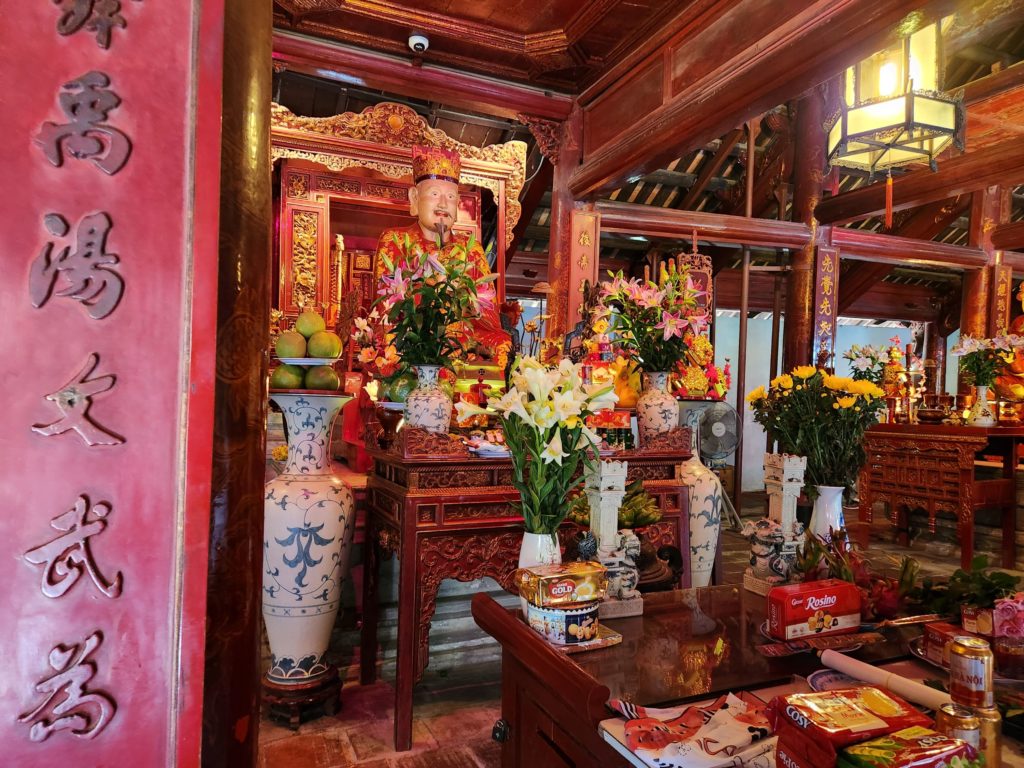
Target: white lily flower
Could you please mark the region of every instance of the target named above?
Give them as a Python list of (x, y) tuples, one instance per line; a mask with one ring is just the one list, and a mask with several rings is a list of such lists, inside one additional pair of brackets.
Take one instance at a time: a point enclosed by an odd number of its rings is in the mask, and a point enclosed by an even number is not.
[(487, 410), (474, 403), (464, 401), (460, 401), (455, 404), (456, 413), (458, 421), (463, 421), (472, 416), (487, 414)]
[(585, 404), (585, 398), (578, 398), (576, 391), (570, 390), (565, 392), (554, 392), (552, 399), (552, 406), (558, 421), (563, 422), (580, 415)]
[(562, 459), (569, 455), (563, 449), (559, 432), (556, 430), (551, 440), (541, 453), (541, 457), (546, 465), (552, 462), (562, 465)]
[(524, 393), (514, 386), (500, 398), (490, 398), (488, 402), (491, 407), (500, 412), (506, 419), (513, 414), (519, 415), (523, 420), (530, 420), (530, 417), (525, 407), (526, 401), (526, 397)]
[(546, 400), (544, 401), (532, 401), (527, 403), (525, 407), (530, 415), (529, 419), (535, 426), (541, 430), (546, 430), (556, 425), (558, 421), (557, 415), (551, 401)]

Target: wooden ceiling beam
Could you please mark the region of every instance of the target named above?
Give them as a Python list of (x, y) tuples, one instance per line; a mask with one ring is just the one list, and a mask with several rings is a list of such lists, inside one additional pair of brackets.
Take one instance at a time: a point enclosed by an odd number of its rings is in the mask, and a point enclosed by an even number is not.
[(708, 240), (774, 247), (801, 248), (811, 239), (810, 227), (802, 223), (764, 219), (748, 219), (744, 217), (674, 209), (666, 209), (627, 203), (599, 201), (595, 208), (601, 215), (601, 231), (689, 240), (694, 229), (702, 240)]
[(745, 131), (741, 128), (734, 128), (722, 140), (717, 151), (704, 161), (695, 181), (690, 187), (680, 203), (677, 207), (684, 210), (693, 208), (712, 180), (717, 175), (728, 160), (733, 149), (743, 136)]
[[(964, 195), (957, 198), (942, 201), (923, 206), (895, 228), (891, 235), (930, 241), (944, 230), (970, 207), (972, 196)], [(843, 273), (839, 283), (839, 295), (837, 309), (839, 313), (845, 312), (863, 295), (892, 272), (896, 265), (892, 263), (876, 263), (861, 261), (853, 264)]]
[(993, 74), (968, 83), (964, 87), (964, 103), (967, 107), (998, 95), (1008, 90), (1024, 85), (1024, 62), (1020, 62)]
[[(965, 194), (999, 184), (1017, 184), (1024, 180), (1024, 141), (1014, 139), (940, 162), (936, 173), (925, 169), (912, 171), (893, 180), (894, 211), (916, 207), (952, 196)], [(883, 214), (885, 210), (885, 183), (876, 183), (822, 200), (815, 209), (815, 216), (821, 223), (843, 223)]]
[[(700, 4), (711, 20), (706, 23), (689, 23), (617, 83), (613, 81), (603, 93), (591, 88), (581, 101), (585, 114), (584, 161), (570, 179), (569, 188), (576, 197), (587, 197), (621, 185), (626, 179), (650, 171), (819, 84), (897, 38), (898, 23), (915, 10), (925, 23), (952, 8), (950, 0), (844, 0), (790, 0), (786, 14), (778, 14), (778, 4), (770, 0), (723, 0)], [(828, 41), (825, 45), (809, 45), (811, 40)]]
[(273, 30), (273, 59), (288, 69), (355, 85), (389, 91), (408, 97), (440, 102), (447, 105), (512, 119), (521, 113), (554, 120), (564, 120), (572, 108), (572, 96), (429, 65), (415, 66), (407, 60), (279, 30)]
[(547, 192), (551, 191), (553, 176), (553, 164), (545, 158), (541, 159), (542, 164), (529, 184), (521, 201), (522, 208), (520, 218), (513, 231), (513, 238), (506, 250), (506, 263), (508, 264), (517, 259), (517, 252), (527, 228), (531, 225), (534, 213)]
[(820, 234), (831, 245), (839, 249), (842, 257), (898, 265), (913, 265), (979, 269), (987, 265), (987, 255), (979, 248), (963, 247), (932, 241), (888, 235), (862, 230), (839, 227), (828, 227)]
[(1024, 220), (996, 226), (992, 232), (991, 239), (993, 247), (1000, 250), (1024, 249)]

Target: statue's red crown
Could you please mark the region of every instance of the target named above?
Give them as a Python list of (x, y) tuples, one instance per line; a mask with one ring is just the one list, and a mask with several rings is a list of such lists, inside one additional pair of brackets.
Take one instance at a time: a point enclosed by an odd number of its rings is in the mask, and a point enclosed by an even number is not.
[(461, 168), (461, 158), (456, 152), (437, 147), (413, 146), (412, 151), (412, 163), (414, 182), (418, 183), (426, 179), (439, 179), (455, 183), (459, 183)]

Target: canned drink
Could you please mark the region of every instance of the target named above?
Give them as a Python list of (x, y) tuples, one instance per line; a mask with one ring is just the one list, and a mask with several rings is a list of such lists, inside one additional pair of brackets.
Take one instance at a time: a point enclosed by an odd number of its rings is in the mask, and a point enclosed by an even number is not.
[(935, 716), (935, 730), (947, 736), (965, 741), (980, 752), (981, 748), (981, 728), (979, 719), (972, 710), (953, 703), (947, 703), (942, 706)]
[(981, 707), (986, 708), (994, 706), (993, 683), (994, 656), (988, 642), (980, 638), (969, 636), (957, 636), (950, 641), (949, 648), (950, 680), (950, 697), (954, 702), (963, 706), (975, 708)]
[(986, 708), (974, 708), (973, 712), (978, 719), (980, 726), (980, 753), (985, 757), (984, 768), (1001, 768), (1001, 739), (1002, 717), (997, 707), (990, 707)]

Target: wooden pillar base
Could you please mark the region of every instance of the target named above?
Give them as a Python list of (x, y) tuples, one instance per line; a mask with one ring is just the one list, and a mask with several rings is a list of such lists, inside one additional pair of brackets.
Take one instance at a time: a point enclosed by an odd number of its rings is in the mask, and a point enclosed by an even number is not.
[(285, 725), (293, 730), (297, 730), (302, 722), (336, 714), (340, 708), (341, 685), (337, 669), (332, 666), (326, 674), (306, 683), (283, 684), (272, 681), (265, 677), (262, 681), (264, 712), (270, 719)]

